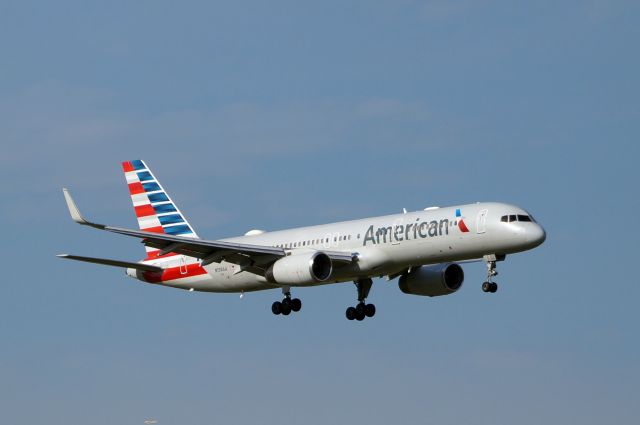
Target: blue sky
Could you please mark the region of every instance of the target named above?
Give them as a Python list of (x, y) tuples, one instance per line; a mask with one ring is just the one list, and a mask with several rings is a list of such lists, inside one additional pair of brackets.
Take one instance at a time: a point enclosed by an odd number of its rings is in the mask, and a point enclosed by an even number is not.
[[(148, 418), (165, 425), (270, 423), (279, 420), (319, 424), (365, 421), (371, 424), (567, 424), (636, 423), (638, 415), (640, 368), (636, 227), (640, 110), (639, 8), (635, 2), (609, 0), (551, 2), (473, 1), (246, 1), (32, 2), (0, 1), (0, 182), (4, 279), (0, 294), (0, 419), (10, 424), (141, 424)], [(343, 312), (356, 298), (351, 284), (297, 290), (304, 311), (286, 319), (269, 313), (278, 291), (236, 295), (193, 294), (136, 283), (116, 269), (59, 261), (54, 255), (63, 252), (135, 260), (144, 254), (138, 242), (74, 225), (68, 217), (60, 188), (71, 187), (84, 213), (99, 222), (134, 227), (135, 223), (119, 161), (144, 158), (202, 237), (213, 239), (240, 234), (252, 228), (278, 229), (482, 200), (511, 202), (530, 210), (548, 231), (548, 241), (535, 251), (512, 256), (499, 265), (500, 292), (492, 297), (480, 292), (484, 265), (467, 265), (464, 288), (452, 296), (433, 299), (403, 295), (395, 282), (376, 281), (369, 299), (379, 307), (375, 318), (361, 323), (347, 322)]]

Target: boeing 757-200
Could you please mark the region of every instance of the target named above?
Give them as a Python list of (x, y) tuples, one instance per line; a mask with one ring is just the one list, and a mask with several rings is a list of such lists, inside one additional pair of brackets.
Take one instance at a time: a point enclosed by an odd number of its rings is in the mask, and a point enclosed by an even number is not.
[(353, 281), (357, 289), (357, 305), (346, 309), (346, 318), (360, 321), (375, 314), (375, 306), (366, 302), (374, 277), (398, 278), (399, 289), (406, 294), (429, 296), (449, 295), (459, 290), (465, 278), (460, 262), (483, 261), (487, 263), (487, 279), (482, 285), (483, 292), (494, 293), (498, 288), (492, 277), (497, 276), (496, 262), (505, 259), (506, 255), (529, 250), (542, 244), (546, 237), (545, 231), (528, 212), (515, 206), (501, 203), (485, 202), (449, 207), (430, 207), (423, 210), (343, 222), (270, 232), (251, 230), (243, 236), (216, 240), (200, 239), (191, 226), (145, 163), (139, 159), (122, 163), (140, 230), (115, 227), (90, 222), (83, 217), (67, 189), (63, 190), (70, 213), (76, 223), (141, 239), (146, 249), (146, 258), (138, 262), (123, 261), (63, 254), (59, 257), (125, 268), (128, 276), (148, 283), (192, 291), (236, 293), (280, 288), (284, 298), (271, 304), (273, 314), (288, 315), (301, 309), (301, 299), (291, 297), (291, 288)]

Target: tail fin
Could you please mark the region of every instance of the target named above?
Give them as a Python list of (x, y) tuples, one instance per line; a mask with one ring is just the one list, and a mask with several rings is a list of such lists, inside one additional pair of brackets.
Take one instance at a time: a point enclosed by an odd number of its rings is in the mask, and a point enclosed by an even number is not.
[[(142, 160), (125, 161), (122, 164), (138, 223), (140, 229), (145, 231), (198, 238), (190, 225), (147, 166)], [(148, 258), (153, 257), (151, 254), (155, 253), (158, 249), (147, 247)]]

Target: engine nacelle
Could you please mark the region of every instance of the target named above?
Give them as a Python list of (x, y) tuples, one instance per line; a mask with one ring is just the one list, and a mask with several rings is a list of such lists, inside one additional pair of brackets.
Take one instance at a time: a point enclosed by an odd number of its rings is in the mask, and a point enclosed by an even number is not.
[(412, 270), (411, 272), (400, 277), (398, 285), (401, 291), (407, 294), (427, 296), (431, 297), (436, 296), (447, 295), (455, 292), (461, 287), (464, 280), (464, 273), (461, 267), (457, 264), (441, 264), (430, 266), (423, 266)]
[(265, 276), (269, 282), (285, 285), (296, 285), (311, 284), (325, 281), (329, 279), (332, 273), (332, 262), (329, 256), (322, 252), (310, 252), (305, 253), (290, 255), (277, 260), (266, 272)]

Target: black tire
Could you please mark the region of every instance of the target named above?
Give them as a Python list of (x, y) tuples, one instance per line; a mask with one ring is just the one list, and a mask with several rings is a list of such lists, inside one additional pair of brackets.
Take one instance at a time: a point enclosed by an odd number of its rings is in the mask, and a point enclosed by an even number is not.
[(272, 312), (274, 315), (278, 315), (282, 313), (282, 304), (278, 301), (277, 301), (272, 304)]
[(366, 316), (364, 310), (364, 308), (361, 313), (356, 312), (356, 317), (355, 317), (357, 321), (363, 321)]
[(285, 306), (285, 305), (291, 309), (291, 299), (286, 297), (282, 300), (282, 305)]
[(368, 317), (372, 317), (375, 315), (376, 311), (375, 305), (371, 304), (367, 304), (365, 307), (364, 311), (366, 316)]
[(490, 291), (491, 293), (495, 293), (497, 291), (498, 287), (497, 283), (493, 282), (492, 281)]
[(282, 307), (281, 314), (285, 315), (286, 316), (290, 314), (291, 312), (291, 307), (289, 303), (282, 303)]
[(491, 291), (492, 284), (489, 282), (484, 282), (482, 285), (482, 291), (486, 293)]
[(301, 310), (302, 304), (301, 300), (297, 298), (295, 298), (290, 301), (291, 310), (294, 312), (297, 312)]
[(351, 321), (352, 319), (353, 321), (356, 317), (356, 309), (353, 307), (348, 307), (346, 310), (346, 318)]
[(365, 314), (365, 304), (362, 302), (360, 302), (355, 308), (356, 312), (358, 316), (360, 315), (364, 316)]

